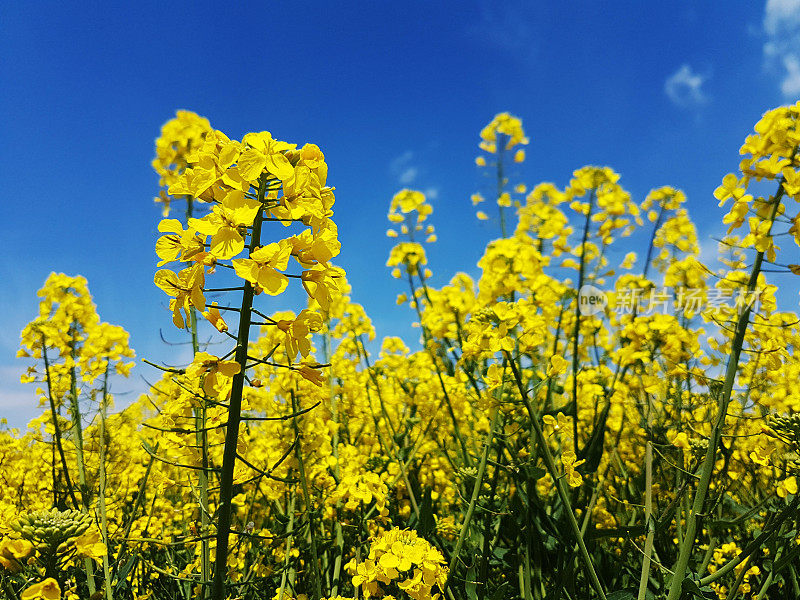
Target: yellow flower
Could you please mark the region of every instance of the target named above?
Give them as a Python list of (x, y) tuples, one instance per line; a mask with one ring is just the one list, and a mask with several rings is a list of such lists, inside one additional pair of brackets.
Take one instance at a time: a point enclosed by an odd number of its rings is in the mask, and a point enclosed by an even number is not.
[(100, 539), (100, 532), (96, 530), (90, 530), (79, 537), (75, 539), (75, 543), (77, 554), (82, 557), (94, 559), (98, 561), (108, 554), (106, 546)]
[(226, 195), (221, 204), (214, 206), (211, 213), (200, 219), (194, 218), (189, 219), (188, 225), (192, 230), (204, 235), (211, 235), (210, 252), (214, 257), (223, 260), (230, 259), (241, 253), (244, 248), (244, 241), (243, 232), (244, 228), (252, 225), (255, 218), (262, 205), (256, 200), (247, 196), (240, 190), (231, 190)]
[(4, 569), (13, 573), (19, 572), (22, 568), (22, 564), (25, 559), (33, 553), (33, 546), (29, 540), (4, 538), (0, 540), (0, 565)]
[(247, 133), (241, 141), (248, 146), (242, 153), (237, 162), (239, 173), (244, 180), (251, 182), (256, 182), (265, 169), (272, 175), (283, 181), (290, 179), (294, 173), (293, 167), (283, 152), (293, 149), (295, 145), (273, 139), (270, 132), (265, 131), (257, 133)]
[(316, 386), (321, 387), (325, 380), (325, 378), (321, 371), (308, 365), (302, 365), (296, 371), (305, 379)]
[(344, 271), (337, 267), (329, 267), (325, 265), (316, 265), (310, 269), (302, 272), (301, 277), (302, 284), (309, 297), (315, 299), (323, 311), (328, 311), (331, 303), (333, 299), (341, 294), (340, 282), (342, 282), (344, 277)]
[(285, 333), (284, 342), (284, 346), (288, 360), (293, 361), (299, 352), (305, 359), (311, 351), (311, 343), (309, 339), (310, 334), (319, 330), (323, 327), (322, 317), (317, 313), (308, 309), (304, 309), (294, 320), (283, 319), (278, 321), (276, 327)]
[(745, 189), (740, 186), (740, 182), (735, 174), (730, 173), (725, 176), (721, 185), (715, 189), (714, 194), (715, 198), (720, 201), (718, 206), (722, 206), (728, 198), (739, 199), (744, 195)]
[(160, 267), (169, 262), (177, 260), (188, 261), (204, 251), (203, 241), (195, 233), (191, 228), (184, 230), (182, 224), (176, 219), (163, 219), (158, 226), (159, 232), (166, 233), (156, 241), (156, 253), (161, 260), (156, 265)]
[(352, 575), (352, 584), (356, 587), (363, 587), (365, 596), (377, 595), (378, 583), (388, 584), (394, 582), (414, 600), (426, 600), (439, 597), (431, 592), (436, 585), (441, 591), (447, 578), (448, 571), (441, 553), (424, 539), (418, 537), (416, 531), (394, 528), (379, 535), (373, 542), (367, 559), (361, 563), (350, 562), (346, 567)]
[(427, 259), (425, 251), (420, 244), (413, 242), (401, 242), (392, 249), (386, 264), (387, 267), (394, 267), (400, 265), (404, 265), (409, 273), (416, 274), (420, 265), (427, 265)]
[(284, 274), (279, 272), (286, 269), (292, 251), (292, 247), (288, 240), (282, 240), (278, 243), (271, 243), (254, 250), (247, 259), (234, 259), (232, 263), (238, 276), (256, 285), (268, 294), (273, 296), (282, 293), (288, 285), (288, 279)]
[(194, 357), (193, 363), (186, 368), (186, 376), (195, 379), (203, 378), (203, 390), (210, 396), (219, 396), (230, 381), (229, 380), (241, 370), (241, 366), (236, 361), (224, 361), (217, 357), (205, 352), (198, 352)]
[(390, 208), (390, 212), (395, 212), (399, 208), (400, 211), (405, 214), (417, 209), (425, 203), (426, 198), (423, 193), (415, 190), (403, 189), (394, 196), (391, 202)]
[(771, 455), (776, 449), (773, 447), (764, 447), (761, 445), (757, 445), (754, 450), (750, 452), (749, 456), (752, 461), (757, 464), (763, 466), (769, 466), (769, 459)]
[(691, 451), (691, 446), (689, 442), (687, 434), (684, 432), (679, 432), (672, 441), (673, 445), (686, 451)]
[(554, 355), (550, 360), (550, 364), (547, 370), (547, 376), (550, 377), (561, 374), (565, 373), (567, 368), (567, 362), (562, 356)]
[(52, 578), (48, 578), (43, 581), (33, 585), (24, 590), (20, 596), (21, 600), (61, 600), (61, 590), (56, 580)]
[(793, 495), (797, 494), (798, 490), (798, 485), (796, 477), (792, 475), (779, 483), (777, 490), (778, 495), (782, 498), (784, 498), (788, 495)]
[[(189, 321), (189, 315), (190, 305), (202, 312), (205, 311), (205, 298), (202, 290), (205, 283), (205, 272), (202, 264), (195, 264), (194, 266), (184, 269), (177, 274), (168, 269), (161, 269), (154, 274), (154, 283), (169, 295), (175, 297), (170, 302), (170, 308), (173, 312), (173, 323), (179, 328), (184, 328)], [(185, 321), (181, 313), (183, 309), (185, 316)]]
[(220, 332), (224, 332), (228, 330), (228, 326), (221, 315), (219, 311), (217, 302), (212, 302), (212, 303), (207, 310), (201, 313), (203, 317), (207, 320)]
[(482, 140), (480, 144), (481, 149), (491, 153), (497, 153), (497, 142), (505, 142), (505, 149), (510, 149), (518, 144), (527, 144), (529, 141), (524, 132), (522, 125), (522, 121), (518, 118), (504, 112), (496, 115), (493, 119), (480, 133)]

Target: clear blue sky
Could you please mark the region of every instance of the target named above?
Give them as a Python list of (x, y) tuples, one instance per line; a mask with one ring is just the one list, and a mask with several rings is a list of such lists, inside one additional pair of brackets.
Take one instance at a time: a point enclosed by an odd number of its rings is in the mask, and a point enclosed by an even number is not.
[[(497, 235), (497, 223), (478, 223), (468, 196), (485, 185), (474, 164), (479, 130), (500, 110), (521, 116), (531, 141), (520, 175), (529, 185), (546, 180), (564, 186), (573, 170), (586, 164), (609, 165), (623, 175), (621, 182), (639, 202), (651, 188), (669, 184), (684, 189), (704, 242), (721, 232), (721, 212), (711, 194), (724, 175), (738, 166), (738, 147), (764, 110), (800, 98), (800, 0), (720, 2), (471, 2), (137, 3), (3, 2), (0, 6), (0, 178), (4, 212), (0, 227), (0, 414), (19, 426), (36, 412), (33, 388), (17, 383), (25, 362), (15, 358), (21, 328), (36, 314), (36, 292), (51, 271), (86, 275), (102, 320), (127, 327), (139, 357), (169, 360), (158, 330), (177, 340), (162, 292), (154, 287), (157, 178), (149, 165), (160, 126), (180, 108), (194, 110), (232, 137), (265, 129), (290, 142), (319, 144), (327, 157), (342, 248), (339, 264), (347, 270), (355, 301), (364, 304), (382, 336), (400, 334), (413, 341), (407, 309), (394, 306), (395, 295), (403, 290), (384, 267), (391, 241), (385, 237), (387, 205), (392, 195), (405, 185), (432, 192), (439, 241), (428, 250), (437, 285), (459, 270), (472, 272), (486, 242)], [(117, 383), (116, 393), (141, 390), (140, 375), (155, 377), (150, 368), (136, 367), (130, 383)]]

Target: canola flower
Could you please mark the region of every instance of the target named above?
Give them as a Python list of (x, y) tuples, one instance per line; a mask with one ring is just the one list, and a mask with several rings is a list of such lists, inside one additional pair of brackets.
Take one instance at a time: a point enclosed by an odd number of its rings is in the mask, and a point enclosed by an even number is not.
[[(797, 526), (800, 431), (796, 387), (800, 366), (792, 351), (800, 339), (797, 315), (780, 309), (772, 271), (797, 274), (790, 243), (797, 238), (797, 105), (768, 111), (742, 146), (743, 162), (712, 194), (729, 207), (721, 267), (714, 273), (703, 265), (690, 203), (680, 189), (661, 185), (637, 200), (610, 166), (578, 167), (563, 187), (547, 181), (530, 187), (517, 179), (520, 166), (533, 153), (520, 118), (500, 113), (479, 135), (482, 168), (492, 179), (465, 206), (497, 204), (499, 223), (486, 216), (486, 230), (498, 229), (471, 274), (435, 275), (437, 236), (433, 203), (420, 191), (404, 189), (388, 200), (389, 272), (399, 279), (398, 304), (408, 307), (420, 333), (418, 342), (379, 334), (335, 260), (341, 251), (324, 153), (312, 143), (299, 146), (261, 130), (233, 140), (196, 114), (181, 112), (161, 130), (154, 163), (165, 199), (186, 201), (187, 212), (160, 221), (154, 282), (165, 294), (173, 323), (191, 339), (192, 355), (183, 365), (163, 367), (148, 393), (114, 412), (110, 383), (131, 371), (134, 356), (123, 328), (100, 322), (85, 279), (53, 273), (42, 290), (39, 314), (22, 333), (20, 354), (31, 366), (24, 375), (43, 411), (25, 430), (0, 430), (0, 565), (0, 594), (13, 598), (263, 598), (290, 599), (417, 598), (679, 597), (688, 589), (708, 597), (789, 598), (798, 589)], [(606, 291), (609, 304), (596, 313), (582, 309), (577, 290), (585, 284)], [(283, 306), (292, 286), (301, 294), (301, 306)]]

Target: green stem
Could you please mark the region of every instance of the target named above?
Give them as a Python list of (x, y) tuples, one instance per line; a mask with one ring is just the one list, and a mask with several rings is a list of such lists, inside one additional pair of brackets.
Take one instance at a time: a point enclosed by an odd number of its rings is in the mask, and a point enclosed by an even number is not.
[[(42, 335), (42, 354), (45, 365), (45, 369), (48, 392), (48, 396), (54, 429), (55, 443), (57, 447), (64, 472), (68, 492), (76, 509), (78, 509), (79, 504), (74, 492), (74, 488), (69, 474), (69, 470), (62, 442), (62, 434), (58, 420), (58, 416), (52, 391), (52, 385), (50, 369), (44, 335)], [(54, 487), (57, 487), (56, 481), (54, 479)]]
[[(293, 423), (296, 437), (299, 441), (296, 445), (296, 454), (306, 509), (308, 515), (314, 577), (315, 581), (315, 594), (312, 600), (319, 600), (322, 598), (321, 583), (321, 577), (317, 545), (312, 503), (308, 487), (307, 479), (304, 464), (302, 448), (302, 440), (296, 414), (293, 418)], [(299, 411), (294, 391), (291, 392), (293, 414)]]
[[(651, 555), (653, 549), (655, 528), (652, 518), (652, 441), (648, 439), (646, 444), (645, 463), (645, 521), (647, 532), (644, 549), (644, 553), (638, 592), (637, 600), (645, 600), (649, 579)], [(648, 436), (650, 431), (649, 422), (649, 409), (648, 412)]]
[(100, 423), (99, 442), (100, 446), (99, 469), (99, 490), (98, 501), (101, 524), (101, 532), (104, 543), (107, 549), (107, 553), (103, 556), (104, 588), (106, 600), (112, 600), (111, 580), (109, 559), (110, 545), (108, 534), (105, 494), (106, 486), (106, 466), (105, 464), (107, 452), (106, 443), (106, 423), (108, 403), (108, 366), (106, 369), (104, 379), (100, 409)]
[[(201, 576), (204, 583), (201, 587), (200, 600), (207, 598), (209, 590), (207, 583), (211, 581), (210, 541), (208, 535), (210, 522), (208, 468), (210, 464), (208, 438), (206, 426), (206, 404), (204, 395), (198, 395), (200, 406), (194, 408), (196, 432), (195, 441), (201, 452), (202, 469), (198, 472), (199, 502), (199, 507), (201, 527)], [(191, 340), (193, 356), (199, 352), (197, 313), (195, 308), (191, 305), (189, 313)], [(193, 199), (190, 195), (187, 199), (186, 216), (187, 224), (193, 216)]]
[[(674, 573), (667, 600), (678, 600), (681, 594), (682, 584), (695, 541), (699, 517), (703, 510), (715, 463), (716, 455), (730, 400), (752, 307), (748, 305), (742, 311), (736, 323), (734, 336), (726, 368), (725, 380), (718, 402), (718, 411), (712, 427), (707, 451), (702, 465), (702, 469), (691, 510), (687, 519), (685, 533), (674, 569)], [(756, 256), (747, 285), (748, 297), (756, 288), (765, 252), (759, 251)], [(772, 225), (777, 214), (783, 192), (782, 177), (768, 217), (770, 225), (766, 235), (770, 235)]]
[(474, 483), (472, 493), (456, 545), (452, 555), (447, 579), (445, 583), (443, 592), (447, 591), (451, 580), (455, 572), (455, 568), (474, 512), (481, 489), (486, 466), (493, 438), (500, 421), (500, 411), (496, 409), (490, 429), (487, 433), (484, 442), (484, 446)]
[[(81, 495), (80, 511), (86, 515), (92, 498), (88, 488), (85, 468), (84, 445), (82, 423), (78, 396), (76, 367), (74, 365), (70, 370), (70, 393), (71, 409), (75, 434), (76, 458), (78, 470), (79, 488)], [(88, 590), (90, 595), (94, 594), (96, 590), (94, 578), (94, 564), (92, 558), (85, 558), (84, 567), (86, 573)], [(76, 365), (77, 352), (76, 345), (77, 345), (75, 324), (70, 327), (71, 338), (70, 351), (72, 362)]]
[[(334, 532), (336, 554), (334, 560), (333, 573), (331, 583), (331, 597), (338, 596), (344, 552), (344, 539), (341, 521), (338, 517), (335, 519)], [(332, 368), (328, 380), (328, 391), (330, 403), (331, 417), (336, 426), (333, 431), (332, 438), (332, 451), (336, 462), (334, 468), (334, 475), (337, 483), (340, 479), (339, 455), (338, 451), (339, 441), (339, 421), (337, 399), (333, 389), (334, 374)], [(327, 319), (323, 340), (323, 363), (331, 364), (331, 350), (330, 319)], [(337, 516), (343, 502), (339, 500), (336, 506)]]
[(296, 495), (293, 489), (291, 495), (291, 499), (289, 505), (289, 513), (288, 534), (285, 547), (284, 567), (281, 579), (281, 584), (277, 596), (277, 600), (283, 600), (284, 594), (286, 588), (291, 548), (293, 542), (294, 532), (294, 511)]
[[(241, 414), (241, 408), (247, 360), (252, 305), (254, 293), (253, 286), (249, 281), (245, 281), (240, 316), (235, 356), (235, 360), (240, 366), (239, 372), (233, 376), (220, 480), (216, 546), (216, 557), (211, 598), (218, 600), (226, 600), (227, 560), (232, 511), (233, 485), (234, 472)], [(253, 224), (249, 249), (250, 255), (260, 243), (260, 236), (264, 210), (260, 207)], [(258, 202), (263, 204), (267, 186), (267, 178), (262, 175), (258, 193)]]
[[(505, 184), (504, 165), (503, 159), (505, 154), (505, 138), (508, 136), (501, 136), (497, 141), (497, 152), (498, 156), (497, 165), (497, 197), (502, 238), (507, 238), (504, 207), (498, 204), (503, 193)], [(503, 143), (503, 149), (500, 148), (501, 140)]]
[(573, 449), (577, 454), (578, 450), (578, 384), (577, 379), (578, 375), (579, 357), (578, 352), (581, 316), (580, 301), (580, 290), (584, 284), (586, 263), (585, 265), (586, 249), (591, 223), (591, 215), (594, 204), (595, 194), (595, 190), (591, 191), (582, 238), (578, 285), (576, 296), (575, 321), (573, 332), (572, 361), (572, 381), (573, 387), (572, 391), (573, 413)]
[(519, 391), (529, 413), (531, 424), (538, 444), (541, 449), (545, 465), (554, 482), (555, 487), (563, 506), (568, 521), (579, 547), (580, 554), (592, 586), (601, 600), (607, 599), (595, 570), (573, 511), (569, 497), (564, 487), (563, 480), (558, 473), (554, 460), (539, 422), (538, 416), (534, 414), (527, 392), (518, 369), (510, 353), (504, 351), (506, 355)]
[(461, 447), (464, 461), (467, 466), (471, 466), (472, 460), (460, 430), (457, 418), (453, 409), (452, 403), (441, 372), (441, 368), (434, 352), (429, 343), (430, 339), (427, 330), (423, 324), (422, 313), (419, 307), (419, 299), (417, 298), (416, 289), (410, 269), (407, 267), (408, 282), (411, 290), (411, 298), (414, 304), (419, 321), (423, 336), (423, 341), (436, 371), (447, 409), (454, 426), (454, 434)]

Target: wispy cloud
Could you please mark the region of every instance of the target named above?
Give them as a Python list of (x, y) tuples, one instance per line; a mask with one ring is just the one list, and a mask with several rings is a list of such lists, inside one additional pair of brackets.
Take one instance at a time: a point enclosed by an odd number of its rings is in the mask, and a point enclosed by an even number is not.
[(392, 160), (389, 167), (390, 174), (397, 179), (398, 183), (402, 185), (410, 185), (416, 180), (419, 174), (419, 169), (414, 163), (415, 157), (415, 153), (410, 149)]
[(429, 200), (433, 200), (437, 198), (439, 194), (439, 187), (432, 185), (425, 176), (427, 169), (425, 168), (426, 158), (430, 150), (431, 143), (428, 148), (419, 154), (412, 151), (407, 151), (393, 159), (390, 163), (389, 168), (389, 172), (399, 185), (406, 187), (413, 187), (418, 190), (422, 191)]
[(426, 188), (423, 192), (428, 200), (434, 200), (438, 198), (439, 192), (439, 188), (435, 187), (428, 187), (430, 188)]
[(707, 80), (708, 76), (695, 73), (689, 64), (683, 64), (680, 68), (665, 80), (664, 88), (665, 92), (671, 101), (676, 105), (683, 108), (691, 108), (700, 106), (708, 102), (708, 98), (702, 87)]
[(521, 58), (533, 58), (536, 53), (536, 33), (533, 25), (537, 22), (532, 18), (530, 5), (524, 0), (516, 0), (508, 2), (483, 2), (480, 7), (480, 16), (476, 23), (469, 26), (466, 32), (492, 46)]
[(780, 71), (782, 77), (780, 88), (784, 97), (793, 98), (800, 96), (800, 0), (768, 0), (765, 7), (763, 22), (763, 28), (766, 39), (763, 48), (764, 57), (767, 69)]
[(411, 184), (416, 178), (418, 173), (418, 168), (411, 166), (402, 171), (398, 177), (399, 182), (405, 185)]

